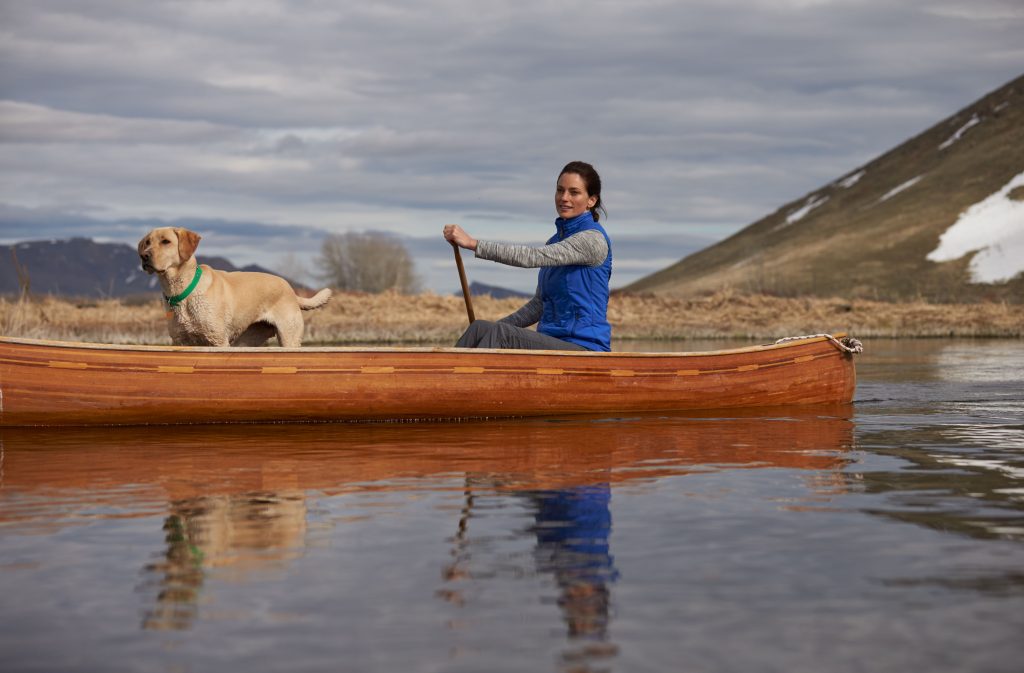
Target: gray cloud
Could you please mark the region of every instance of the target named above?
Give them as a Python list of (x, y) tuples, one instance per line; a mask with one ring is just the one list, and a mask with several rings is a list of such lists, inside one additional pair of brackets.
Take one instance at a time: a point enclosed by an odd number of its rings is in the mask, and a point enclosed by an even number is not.
[[(551, 227), (551, 185), (559, 166), (572, 159), (591, 160), (603, 173), (613, 235), (657, 237), (689, 233), (719, 239), (865, 162), (1019, 74), (1023, 57), (1024, 9), (1010, 0), (906, 0), (706, 0), (615, 3), (522, 1), (512, 4), (456, 1), (347, 3), (324, 0), (261, 0), (123, 3), (110, 0), (42, 0), (1, 6), (0, 71), (0, 202), (53, 215), (48, 235), (103, 235), (101, 222), (196, 220), (320, 231), (382, 229), (414, 237), (433, 236), (444, 222), (457, 221), (480, 235), (511, 240), (541, 240)], [(63, 220), (53, 213), (87, 213), (90, 221)], [(11, 220), (3, 220), (0, 238), (12, 238)]]

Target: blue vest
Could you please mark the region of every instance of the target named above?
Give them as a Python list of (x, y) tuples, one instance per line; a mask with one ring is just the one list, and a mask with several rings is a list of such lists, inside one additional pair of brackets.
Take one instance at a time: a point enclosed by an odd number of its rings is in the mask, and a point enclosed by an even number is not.
[(607, 311), (612, 263), (611, 242), (603, 228), (593, 220), (591, 212), (587, 211), (571, 220), (556, 219), (557, 233), (546, 244), (553, 244), (582, 231), (596, 229), (604, 236), (608, 247), (608, 254), (601, 266), (568, 265), (542, 268), (539, 273), (538, 285), (544, 309), (538, 327), (538, 332), (579, 345), (591, 350), (610, 351), (611, 337), (611, 327), (607, 319)]

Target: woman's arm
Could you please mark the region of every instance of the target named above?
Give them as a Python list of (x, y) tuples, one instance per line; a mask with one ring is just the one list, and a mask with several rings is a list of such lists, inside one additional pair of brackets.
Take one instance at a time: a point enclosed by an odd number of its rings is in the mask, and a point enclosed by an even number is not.
[(577, 233), (557, 243), (538, 247), (516, 244), (477, 240), (475, 253), (476, 257), (518, 267), (529, 268), (572, 265), (597, 266), (602, 265), (608, 254), (607, 240), (599, 230), (590, 229)]
[(534, 296), (523, 306), (513, 313), (497, 321), (502, 322), (510, 323), (516, 326), (525, 328), (537, 323), (540, 319), (542, 314), (542, 301), (540, 297), (540, 290), (539, 286)]

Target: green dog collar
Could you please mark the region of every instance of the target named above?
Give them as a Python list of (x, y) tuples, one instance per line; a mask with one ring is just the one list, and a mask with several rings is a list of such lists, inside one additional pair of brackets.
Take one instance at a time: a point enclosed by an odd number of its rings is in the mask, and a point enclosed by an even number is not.
[(197, 265), (196, 271), (190, 285), (181, 293), (173, 297), (163, 296), (169, 308), (172, 308), (176, 306), (186, 299), (194, 290), (198, 284), (202, 274), (201, 267)]

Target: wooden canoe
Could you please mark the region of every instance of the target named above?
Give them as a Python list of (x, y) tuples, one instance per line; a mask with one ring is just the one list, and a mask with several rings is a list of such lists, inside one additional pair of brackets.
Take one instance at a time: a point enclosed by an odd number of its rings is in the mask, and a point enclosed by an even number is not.
[(852, 400), (856, 381), (853, 359), (836, 339), (819, 336), (760, 346), (694, 353), (651, 353), (415, 348), (308, 347), (298, 348), (218, 348), (93, 344), (0, 337), (0, 427), (40, 425), (127, 425), (192, 423), (423, 420), (649, 412), (817, 404), (846, 404)]

